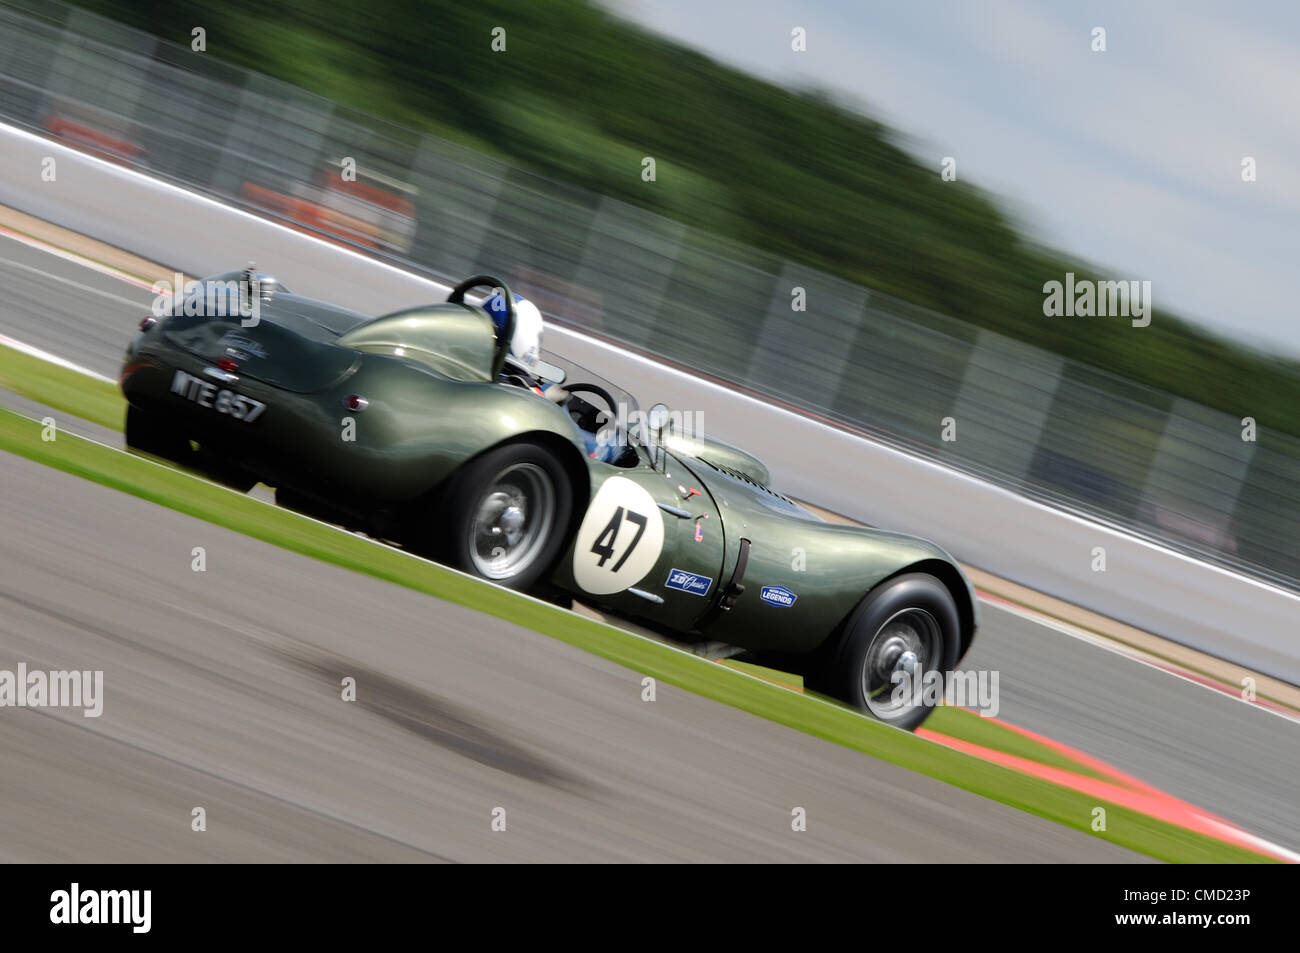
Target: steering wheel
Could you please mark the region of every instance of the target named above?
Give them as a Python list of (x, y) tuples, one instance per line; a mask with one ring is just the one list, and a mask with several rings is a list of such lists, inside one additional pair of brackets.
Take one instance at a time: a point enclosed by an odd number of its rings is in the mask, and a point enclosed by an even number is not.
[[(566, 383), (561, 386), (570, 394), (581, 392), (595, 394), (608, 406), (609, 415), (605, 423), (617, 429), (617, 404), (610, 393), (603, 386), (593, 383)], [(616, 445), (621, 448), (614, 458), (606, 461), (618, 466), (629, 466), (636, 460), (636, 452), (630, 441), (624, 438), (616, 441)], [(601, 414), (597, 409), (597, 418), (592, 422), (596, 425), (591, 432), (597, 436), (598, 444), (601, 425), (600, 418)]]
[[(560, 385), (570, 394), (581, 392), (595, 394), (607, 405), (609, 415), (604, 424), (613, 424), (617, 419), (617, 405), (610, 393), (602, 386), (592, 383), (581, 383), (567, 384)], [(595, 425), (590, 431), (594, 434), (598, 434), (601, 426), (600, 413), (597, 408), (597, 418), (591, 422)]]
[(594, 393), (605, 402), (613, 417), (617, 417), (617, 405), (610, 393), (602, 386), (592, 383), (581, 383), (569, 384), (561, 384), (568, 393), (583, 392)]
[(464, 304), (464, 299), (467, 292), (477, 287), (486, 286), (501, 294), (506, 304), (506, 320), (503, 332), (497, 334), (491, 375), (494, 380), (501, 374), (515, 329), (516, 319), (513, 294), (503, 280), (491, 275), (475, 275), (458, 283), (448, 295), (447, 302), (457, 304)]

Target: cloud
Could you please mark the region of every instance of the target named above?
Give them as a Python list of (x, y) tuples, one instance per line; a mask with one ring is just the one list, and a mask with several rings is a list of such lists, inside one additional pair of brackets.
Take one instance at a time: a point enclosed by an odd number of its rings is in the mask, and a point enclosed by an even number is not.
[[(925, 163), (954, 154), (963, 178), (1007, 198), (1018, 219), (1063, 250), (1118, 274), (1152, 279), (1159, 292), (1156, 302), (1232, 336), (1263, 337), (1298, 355), (1300, 340), (1290, 315), (1291, 279), (1300, 250), (1295, 221), (1300, 209), (1300, 116), (1300, 8), (1281, 3), (1109, 2), (1055, 5), (1005, 0), (956, 5), (946, 0), (913, 0), (906, 4), (863, 4), (850, 0), (752, 0), (742, 6), (701, 4), (694, 0), (637, 0), (635, 5), (612, 3), (651, 27), (735, 65), (788, 84), (813, 83), (836, 90), (907, 135), (906, 145)], [(808, 29), (808, 53), (789, 51), (789, 30), (797, 24)], [(1259, 181), (1242, 183), (1239, 163), (1248, 154), (1258, 161)], [(1108, 52), (1091, 52), (1091, 29), (1106, 28)]]

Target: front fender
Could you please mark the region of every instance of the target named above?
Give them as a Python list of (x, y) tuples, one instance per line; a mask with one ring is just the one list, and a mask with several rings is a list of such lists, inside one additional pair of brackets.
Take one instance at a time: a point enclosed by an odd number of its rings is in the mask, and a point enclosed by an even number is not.
[[(866, 594), (882, 582), (915, 566), (946, 565), (957, 578), (962, 574), (939, 547), (915, 537), (774, 514), (740, 528), (728, 512), (723, 516), (729, 545), (743, 536), (751, 541), (742, 594), (731, 611), (721, 615), (708, 631), (709, 637), (753, 650), (800, 654), (814, 651), (833, 635)], [(954, 596), (960, 605), (965, 596), (959, 589)]]

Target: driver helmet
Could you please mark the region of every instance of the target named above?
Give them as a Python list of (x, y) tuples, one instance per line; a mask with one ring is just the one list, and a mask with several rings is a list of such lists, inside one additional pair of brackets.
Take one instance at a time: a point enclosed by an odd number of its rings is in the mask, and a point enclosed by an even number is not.
[[(514, 294), (515, 328), (507, 356), (508, 360), (531, 374), (535, 372), (539, 361), (543, 328), (543, 318), (537, 306), (521, 296)], [(506, 305), (501, 292), (497, 291), (483, 302), (483, 307), (492, 319), (498, 337), (505, 331), (507, 317)]]

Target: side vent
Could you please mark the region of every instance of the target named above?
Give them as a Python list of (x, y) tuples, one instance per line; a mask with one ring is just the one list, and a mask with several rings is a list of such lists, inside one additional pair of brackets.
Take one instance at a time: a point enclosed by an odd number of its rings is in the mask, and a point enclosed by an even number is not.
[(769, 487), (753, 479), (741, 471), (714, 462), (702, 457), (696, 457), (699, 461), (704, 463), (716, 471), (739, 481), (743, 482), (793, 506), (798, 506), (793, 500), (773, 490)]

